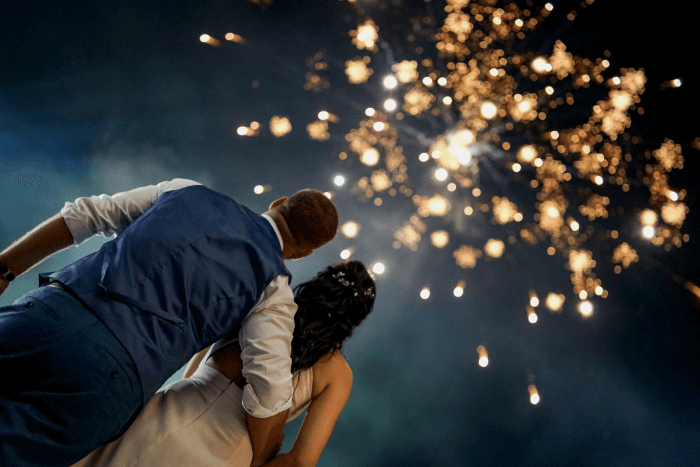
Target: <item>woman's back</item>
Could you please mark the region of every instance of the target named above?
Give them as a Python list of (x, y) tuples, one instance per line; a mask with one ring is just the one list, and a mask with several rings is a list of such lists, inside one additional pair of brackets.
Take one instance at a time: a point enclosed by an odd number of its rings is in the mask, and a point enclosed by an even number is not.
[[(79, 462), (73, 467), (102, 466), (132, 466), (137, 465), (141, 467), (171, 465), (199, 467), (203, 465), (212, 466), (248, 467), (252, 459), (252, 449), (247, 429), (245, 414), (241, 404), (242, 390), (234, 381), (238, 379), (235, 374), (224, 375), (211, 364), (213, 359), (205, 359), (190, 378), (177, 381), (160, 390), (146, 406), (126, 433), (116, 441), (101, 447)], [(294, 373), (294, 395), (287, 422), (301, 414), (311, 401), (313, 382), (313, 368)], [(216, 353), (232, 363), (226, 367), (236, 367), (235, 359), (241, 360), (236, 348), (228, 348)], [(217, 357), (218, 362), (225, 361)]]

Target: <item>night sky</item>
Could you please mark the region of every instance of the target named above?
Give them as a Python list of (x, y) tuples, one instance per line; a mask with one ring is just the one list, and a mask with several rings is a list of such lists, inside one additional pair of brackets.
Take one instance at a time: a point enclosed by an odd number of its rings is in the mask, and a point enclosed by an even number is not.
[[(415, 251), (395, 246), (394, 233), (416, 209), (408, 196), (387, 197), (380, 207), (352, 192), (353, 183), (374, 170), (359, 163), (344, 136), (363, 119), (366, 107), (379, 108), (386, 97), (401, 97), (401, 90), (384, 90), (381, 81), (395, 62), (421, 59), (405, 38), (416, 14), (444, 20), (443, 1), (276, 1), (264, 6), (243, 2), (16, 2), (3, 8), (0, 48), (0, 249), (80, 196), (117, 192), (178, 177), (196, 180), (262, 213), (273, 200), (307, 186), (332, 192), (343, 222), (354, 220), (362, 226), (358, 238), (341, 236), (309, 258), (289, 264), (296, 285), (339, 258), (342, 249), (354, 247), (354, 257), (370, 265), (382, 261), (387, 271), (377, 276), (378, 295), (374, 310), (344, 349), (355, 376), (352, 396), (318, 465), (323, 466), (700, 466), (700, 348), (700, 300), (688, 290), (700, 281), (695, 262), (698, 252), (698, 150), (693, 147), (697, 132), (696, 27), (683, 1), (660, 2), (631, 11), (614, 10), (612, 1), (599, 0), (586, 8), (573, 1), (553, 1), (555, 11), (516, 47), (546, 56), (559, 38), (574, 55), (596, 59), (611, 51), (608, 78), (622, 68), (645, 69), (647, 80), (641, 99), (644, 115), (633, 112), (630, 134), (642, 136), (641, 151), (658, 148), (667, 137), (683, 147), (684, 169), (670, 171), (670, 186), (685, 190), (689, 211), (680, 230), (690, 241), (668, 252), (642, 238), (637, 214), (648, 205), (649, 190), (637, 181), (628, 194), (604, 186), (617, 215), (589, 222), (572, 204), (568, 211), (596, 231), (585, 244), (596, 260), (595, 270), (609, 296), (592, 298), (593, 315), (582, 317), (562, 255), (547, 255), (547, 240), (532, 246), (521, 240), (508, 244), (503, 258), (480, 257), (474, 269), (458, 268), (451, 254), (461, 243), (482, 247), (487, 239), (517, 237), (519, 227), (494, 225), (487, 214), (468, 218), (459, 209), (444, 218), (427, 218), (428, 228), (448, 230), (451, 243), (442, 250), (431, 245), (428, 232)], [(387, 111), (387, 122), (398, 127), (414, 194), (447, 193), (417, 156), (454, 122), (447, 117), (397, 120)], [(506, 195), (522, 208), (526, 222), (532, 223), (534, 191), (527, 189), (527, 175), (507, 171), (504, 151), (483, 154), (478, 185), (486, 197)], [(52, 271), (98, 248), (106, 239), (99, 237), (59, 254), (17, 279), (0, 299), (0, 306), (9, 304), (37, 284), (36, 272)], [(599, 95), (593, 90), (571, 90), (577, 104), (547, 118), (550, 129), (582, 124)], [(378, 51), (357, 50), (348, 33), (370, 17), (380, 26)], [(636, 250), (640, 260), (618, 274), (613, 273), (612, 250), (618, 243), (605, 234), (613, 229)], [(319, 92), (304, 90), (309, 58), (323, 50), (329, 87)], [(567, 297), (559, 314), (537, 306), (538, 323), (528, 323), (526, 309), (532, 292), (542, 300), (552, 291)], [(344, 72), (346, 60), (369, 56), (374, 74), (364, 84), (350, 84)], [(310, 138), (305, 128), (323, 109), (337, 116), (323, 142)], [(275, 138), (266, 125), (274, 115), (289, 117), (293, 131)], [(257, 136), (239, 136), (236, 129), (257, 120), (262, 128)], [(478, 366), (477, 346), (488, 349), (489, 366)], [(542, 400), (536, 405), (530, 404), (528, 386), (535, 385)], [(663, 88), (662, 84), (678, 77), (684, 81), (680, 89)], [(227, 31), (243, 36), (244, 44), (224, 41)], [(215, 47), (198, 40), (205, 33), (222, 41)], [(286, 451), (299, 425), (287, 426)], [(451, 289), (464, 280), (464, 295), (456, 299)], [(426, 301), (418, 296), (426, 285), (432, 292)], [(342, 174), (348, 182), (339, 187), (332, 180)], [(565, 17), (572, 9), (578, 12), (573, 22)], [(256, 185), (266, 186), (263, 194), (253, 194)]]

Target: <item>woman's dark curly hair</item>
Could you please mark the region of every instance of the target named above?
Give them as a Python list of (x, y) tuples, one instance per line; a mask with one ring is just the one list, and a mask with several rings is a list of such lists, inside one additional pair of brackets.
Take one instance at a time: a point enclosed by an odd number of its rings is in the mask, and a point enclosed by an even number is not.
[(355, 328), (365, 319), (372, 309), (376, 292), (375, 283), (363, 263), (356, 261), (346, 261), (329, 267), (319, 273), (312, 279), (295, 287), (294, 292), (298, 309), (295, 315), (295, 326), (292, 344), (292, 371), (309, 368), (330, 351), (340, 350), (345, 340), (352, 335)]

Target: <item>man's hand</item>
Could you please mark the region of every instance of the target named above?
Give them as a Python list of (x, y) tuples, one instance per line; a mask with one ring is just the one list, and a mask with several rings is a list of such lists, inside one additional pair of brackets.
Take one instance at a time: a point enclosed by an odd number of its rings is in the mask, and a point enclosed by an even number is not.
[[(73, 237), (60, 212), (33, 229), (0, 253), (0, 260), (18, 277), (29, 269), (55, 253), (73, 245)], [(0, 278), (0, 295), (6, 290), (9, 284), (4, 278)]]

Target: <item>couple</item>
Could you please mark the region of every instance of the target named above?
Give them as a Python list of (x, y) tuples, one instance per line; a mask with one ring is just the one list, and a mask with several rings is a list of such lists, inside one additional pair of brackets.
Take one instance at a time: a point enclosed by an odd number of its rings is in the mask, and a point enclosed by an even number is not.
[[(111, 196), (80, 198), (0, 254), (0, 294), (12, 279), (55, 252), (98, 233), (119, 234), (99, 250), (40, 280), (45, 285), (0, 310), (0, 465), (53, 466), (71, 465), (101, 445), (123, 434), (132, 422), (134, 427), (121, 440), (103, 449), (104, 456), (115, 455), (134, 438), (172, 452), (165, 438), (145, 440), (141, 429), (161, 432), (161, 421), (193, 429), (210, 454), (224, 456), (217, 465), (245, 465), (226, 463), (243, 442), (222, 453), (214, 446), (217, 442), (186, 418), (202, 407), (179, 402), (191, 399), (218, 404), (236, 394), (240, 414), (226, 418), (229, 436), (247, 427), (249, 450), (235, 454), (253, 465), (261, 465), (276, 453), (285, 420), (311, 397), (313, 401), (293, 453), (277, 457), (271, 462), (315, 464), (348, 394), (349, 370), (336, 349), (371, 308), (375, 287), (363, 267), (358, 262), (332, 268), (296, 290), (302, 312), (295, 318), (297, 305), (288, 283), (290, 276), (282, 261), (305, 257), (334, 238), (338, 223), (335, 207), (322, 193), (308, 189), (275, 201), (261, 217), (229, 198), (188, 180), (177, 179)], [(187, 370), (187, 378), (154, 395), (166, 379), (195, 355)], [(226, 416), (222, 409), (207, 410), (214, 415)], [(352, 299), (363, 298), (364, 312)], [(194, 440), (182, 447), (195, 449)]]
[[(148, 403), (125, 434), (114, 442), (99, 448), (73, 467), (170, 466), (235, 466), (247, 467), (251, 464), (253, 452), (241, 403), (245, 381), (241, 373), (241, 351), (236, 339), (194, 356), (182, 380), (172, 383), (158, 392)], [(356, 260), (331, 266), (295, 289), (295, 300), (298, 306), (291, 354), (294, 389), (292, 404), (287, 421), (292, 420), (308, 407), (308, 411), (291, 451), (273, 458), (263, 466), (315, 466), (350, 395), (353, 374), (340, 351), (342, 343), (371, 310), (374, 298), (374, 283), (363, 264)]]

